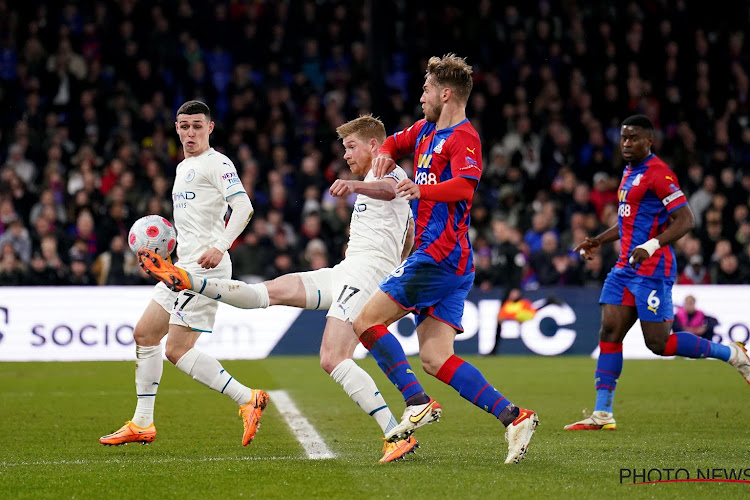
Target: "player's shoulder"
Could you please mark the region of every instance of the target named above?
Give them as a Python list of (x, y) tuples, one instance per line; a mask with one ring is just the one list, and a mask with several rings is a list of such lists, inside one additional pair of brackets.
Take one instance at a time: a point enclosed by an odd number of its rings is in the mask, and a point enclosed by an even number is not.
[(408, 127), (399, 131), (394, 134), (396, 136), (404, 134), (408, 135), (412, 133), (419, 133), (423, 129), (427, 122), (424, 118), (418, 120)]
[(664, 161), (656, 155), (651, 155), (653, 156), (646, 161), (648, 168), (647, 172), (651, 173), (655, 173), (660, 174), (665, 171), (673, 172), (672, 171), (671, 167)]
[(671, 183), (677, 183), (677, 176), (668, 164), (655, 155), (647, 161), (648, 167), (645, 174), (649, 179), (655, 182), (662, 181), (667, 181)]
[(474, 127), (468, 119), (463, 122), (457, 125), (454, 130), (457, 134), (469, 136), (479, 139), (479, 133)]
[(229, 157), (222, 153), (212, 148), (202, 157), (202, 158), (206, 164), (217, 167), (226, 166), (233, 168), (235, 167), (233, 163)]
[(476, 145), (481, 143), (479, 134), (468, 120), (454, 127), (454, 129), (451, 138), (456, 142), (461, 144)]

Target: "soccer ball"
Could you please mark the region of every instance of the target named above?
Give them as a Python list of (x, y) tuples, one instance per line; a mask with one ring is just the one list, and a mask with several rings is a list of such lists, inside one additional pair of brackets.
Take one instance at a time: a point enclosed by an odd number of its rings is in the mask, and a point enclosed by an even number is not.
[(166, 259), (174, 249), (176, 244), (176, 232), (172, 224), (166, 219), (159, 215), (147, 215), (137, 220), (132, 226), (129, 232), (128, 241), (131, 250), (135, 253), (143, 249), (149, 250), (154, 252)]

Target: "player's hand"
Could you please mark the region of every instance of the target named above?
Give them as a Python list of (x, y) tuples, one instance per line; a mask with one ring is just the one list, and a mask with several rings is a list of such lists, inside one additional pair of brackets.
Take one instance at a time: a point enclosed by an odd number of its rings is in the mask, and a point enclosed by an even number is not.
[(379, 155), (372, 160), (372, 169), (374, 177), (379, 179), (394, 170), (396, 166), (395, 162), (391, 156), (387, 155)]
[(344, 197), (354, 193), (353, 185), (352, 181), (337, 179), (332, 185), (329, 190), (330, 194), (335, 197)]
[(211, 269), (216, 267), (221, 261), (223, 257), (223, 252), (221, 252), (216, 248), (212, 247), (203, 253), (199, 258), (197, 262), (202, 268), (207, 269)]
[(628, 262), (629, 262), (631, 268), (636, 269), (636, 266), (642, 263), (650, 257), (647, 250), (642, 248), (636, 247), (630, 255)]
[(592, 238), (586, 237), (584, 241), (574, 248), (574, 251), (578, 252), (580, 256), (587, 260), (593, 259), (593, 255), (598, 251), (602, 244), (597, 240)]
[(419, 186), (415, 184), (412, 180), (407, 178), (400, 181), (396, 187), (397, 194), (402, 197), (404, 197), (409, 200), (416, 199), (420, 199), (421, 193)]

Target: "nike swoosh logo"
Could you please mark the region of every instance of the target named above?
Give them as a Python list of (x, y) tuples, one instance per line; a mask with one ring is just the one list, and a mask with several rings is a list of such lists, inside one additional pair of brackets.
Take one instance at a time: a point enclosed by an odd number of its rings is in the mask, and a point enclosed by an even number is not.
[(373, 394), (376, 396), (380, 394), (380, 393), (381, 392), (377, 391)]
[(217, 300), (221, 299), (222, 295), (221, 294), (217, 294), (217, 296), (212, 300)]
[(406, 369), (406, 373), (409, 373), (414, 374), (414, 372), (410, 369)]
[(420, 421), (432, 408), (435, 402), (431, 402), (426, 408), (422, 410), (419, 414), (410, 416), (409, 419), (412, 423), (416, 423)]
[(523, 420), (529, 416), (530, 416), (531, 412), (525, 411), (521, 411), (519, 416), (515, 421), (515, 422), (519, 423)]

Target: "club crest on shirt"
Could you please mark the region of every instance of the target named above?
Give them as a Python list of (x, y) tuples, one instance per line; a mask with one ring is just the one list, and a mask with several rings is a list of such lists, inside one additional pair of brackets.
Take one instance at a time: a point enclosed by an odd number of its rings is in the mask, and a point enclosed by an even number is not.
[(190, 169), (187, 173), (185, 177), (185, 182), (191, 182), (195, 177), (195, 171), (194, 169)]
[(442, 152), (442, 148), (445, 142), (445, 139), (442, 139), (433, 150), (433, 154), (434, 153), (438, 154)]
[(635, 178), (632, 184), (634, 186), (638, 186), (642, 177), (642, 174), (639, 173)]

